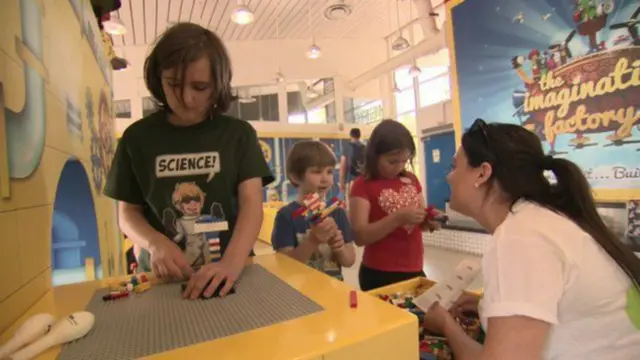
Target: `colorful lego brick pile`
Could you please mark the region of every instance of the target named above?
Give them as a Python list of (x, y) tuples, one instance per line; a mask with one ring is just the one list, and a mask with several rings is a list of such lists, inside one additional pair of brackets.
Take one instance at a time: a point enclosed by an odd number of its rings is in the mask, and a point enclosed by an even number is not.
[(308, 194), (303, 201), (303, 206), (295, 212), (294, 211), (293, 217), (303, 216), (308, 221), (315, 224), (319, 223), (324, 219), (332, 212), (343, 205), (343, 203), (339, 198), (335, 197), (331, 198), (328, 203), (323, 201), (319, 194), (315, 193), (313, 194)]
[[(452, 352), (447, 342), (447, 339), (437, 334), (432, 333), (424, 328), (422, 325), (424, 321), (425, 315), (424, 311), (414, 305), (412, 300), (423, 293), (428, 288), (422, 287), (416, 288), (418, 289), (403, 293), (397, 293), (389, 295), (378, 295), (380, 299), (412, 313), (418, 317), (420, 326), (419, 333), (420, 360), (454, 360)], [(467, 318), (456, 318), (456, 320), (469, 336), (482, 343), (484, 340), (484, 333), (481, 327), (478, 317), (469, 317)]]
[(142, 273), (136, 275), (132, 275), (128, 281), (115, 281), (109, 284), (110, 292), (102, 297), (103, 301), (117, 300), (117, 299), (129, 297), (132, 292), (139, 293), (145, 292), (151, 288), (151, 285), (147, 278), (146, 274)]

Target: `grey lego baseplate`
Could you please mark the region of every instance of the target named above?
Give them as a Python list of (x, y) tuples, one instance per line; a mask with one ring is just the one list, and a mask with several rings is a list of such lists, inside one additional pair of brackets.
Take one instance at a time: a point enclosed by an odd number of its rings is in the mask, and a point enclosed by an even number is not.
[(157, 284), (145, 293), (132, 293), (130, 297), (106, 302), (102, 300), (102, 296), (108, 293), (108, 289), (99, 289), (85, 310), (95, 314), (95, 325), (86, 337), (63, 346), (57, 360), (112, 360), (133, 359), (232, 335), (294, 319), (322, 311), (323, 308), (260, 266), (255, 264), (246, 268), (236, 286), (236, 293), (225, 297), (191, 301), (182, 299), (180, 284)]

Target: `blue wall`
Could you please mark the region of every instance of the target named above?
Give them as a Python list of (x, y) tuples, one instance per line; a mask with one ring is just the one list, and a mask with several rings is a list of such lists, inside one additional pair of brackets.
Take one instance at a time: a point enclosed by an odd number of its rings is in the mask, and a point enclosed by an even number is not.
[(450, 188), (446, 180), (446, 176), (450, 171), (453, 157), (455, 153), (455, 137), (453, 131), (448, 133), (436, 134), (423, 139), (424, 157), (425, 161), (426, 197), (427, 203), (434, 206), (439, 209), (445, 209), (446, 203), (450, 197)]
[[(97, 222), (90, 182), (84, 167), (78, 160), (71, 159), (65, 164), (60, 177), (54, 202), (54, 211), (52, 227), (52, 237), (53, 267), (61, 269), (74, 268), (84, 265), (84, 258), (93, 257), (97, 268), (101, 263), (98, 230)], [(78, 257), (82, 263), (77, 263)]]

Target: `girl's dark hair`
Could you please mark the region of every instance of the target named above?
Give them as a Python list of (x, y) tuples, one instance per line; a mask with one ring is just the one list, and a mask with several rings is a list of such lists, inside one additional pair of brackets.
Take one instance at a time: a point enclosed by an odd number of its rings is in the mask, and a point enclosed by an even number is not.
[[(231, 87), (232, 73), (231, 62), (225, 46), (219, 37), (209, 30), (199, 25), (192, 23), (178, 23), (165, 31), (158, 39), (151, 52), (145, 60), (144, 69), (144, 76), (146, 85), (160, 110), (171, 112), (162, 85), (162, 71), (169, 69), (176, 69), (176, 74), (180, 74), (180, 78), (184, 79), (188, 65), (204, 56), (208, 58), (210, 62), (213, 86), (213, 92), (211, 96), (211, 114), (215, 115), (223, 113), (229, 110), (230, 106), (235, 99)], [(183, 87), (187, 85), (183, 83)]]
[[(495, 123), (487, 124), (479, 118), (462, 137), (462, 145), (469, 166), (476, 168), (485, 162), (490, 164), (492, 168), (491, 177), (496, 180), (500, 187), (510, 198), (513, 203), (522, 198), (538, 204), (567, 217), (595, 239), (598, 243), (616, 262), (637, 286), (640, 282), (640, 259), (616, 237), (603, 221), (597, 211), (590, 186), (581, 169), (574, 163), (568, 160), (545, 155), (539, 137), (519, 125)], [(543, 175), (545, 170), (551, 171), (555, 177), (555, 184)]]
[(370, 136), (365, 149), (365, 157), (364, 174), (366, 178), (379, 178), (378, 161), (380, 156), (390, 152), (402, 150), (409, 150), (410, 154), (409, 160), (411, 165), (416, 154), (415, 144), (410, 132), (402, 123), (391, 119), (384, 119), (375, 127)]

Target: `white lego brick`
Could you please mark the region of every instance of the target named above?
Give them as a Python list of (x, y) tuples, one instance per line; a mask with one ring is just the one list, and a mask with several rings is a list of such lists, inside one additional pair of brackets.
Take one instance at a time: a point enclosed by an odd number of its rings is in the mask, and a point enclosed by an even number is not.
[(228, 223), (225, 221), (219, 221), (221, 222), (201, 223), (196, 223), (194, 226), (194, 232), (197, 233), (212, 232), (223, 231), (227, 231), (228, 229)]

